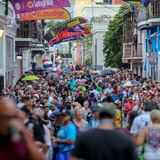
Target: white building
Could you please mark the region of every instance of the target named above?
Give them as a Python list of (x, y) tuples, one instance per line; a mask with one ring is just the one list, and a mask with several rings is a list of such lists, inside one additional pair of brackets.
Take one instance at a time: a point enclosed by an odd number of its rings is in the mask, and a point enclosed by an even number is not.
[(16, 75), (15, 77), (16, 69), (16, 61), (15, 46), (15, 42), (16, 32), (17, 26), (15, 20), (15, 15), (14, 10), (10, 4), (9, 6), (8, 15), (5, 15), (5, 3), (0, 0), (0, 91), (5, 87), (9, 85), (13, 85), (16, 81)]
[(93, 43), (92, 48), (92, 65), (97, 69), (102, 69), (104, 65), (103, 45), (103, 41), (104, 37), (105, 34), (108, 29), (108, 27), (110, 20), (112, 20), (114, 16), (118, 13), (119, 10), (121, 5), (97, 5), (93, 4), (93, 6), (85, 7), (83, 9), (83, 16), (87, 19), (89, 19), (92, 24)]

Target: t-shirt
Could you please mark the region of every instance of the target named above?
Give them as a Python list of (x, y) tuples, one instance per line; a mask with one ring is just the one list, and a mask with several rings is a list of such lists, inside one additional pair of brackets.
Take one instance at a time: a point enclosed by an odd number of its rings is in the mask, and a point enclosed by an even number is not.
[[(64, 126), (60, 127), (60, 128), (57, 135), (59, 136), (57, 137), (63, 140), (75, 140), (77, 136), (77, 133), (76, 128), (74, 124), (70, 122), (67, 126)], [(71, 151), (74, 147), (74, 145), (69, 145), (59, 144), (59, 146), (60, 152), (69, 151)]]
[(130, 132), (132, 133), (130, 134), (139, 134), (141, 132), (142, 128), (144, 128), (148, 127), (151, 123), (151, 121), (150, 112), (145, 112), (141, 115), (140, 115), (134, 119)]
[(68, 83), (72, 91), (74, 91), (75, 90), (76, 82), (77, 81), (71, 81)]
[(80, 135), (75, 145), (75, 148), (72, 154), (73, 154), (74, 157), (85, 160), (134, 160), (136, 159), (135, 152), (133, 145), (131, 141), (128, 136), (122, 135), (119, 131), (113, 130), (107, 130), (97, 129), (93, 129)]
[(109, 94), (113, 92), (113, 89), (112, 88), (108, 88), (105, 90), (105, 94)]

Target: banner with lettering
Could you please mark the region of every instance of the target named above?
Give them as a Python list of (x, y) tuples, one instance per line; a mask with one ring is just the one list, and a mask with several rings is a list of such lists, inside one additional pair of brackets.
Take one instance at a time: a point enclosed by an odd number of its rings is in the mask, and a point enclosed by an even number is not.
[(50, 43), (51, 47), (52, 46), (56, 44), (58, 44), (64, 42), (72, 41), (79, 40), (83, 40), (84, 36), (82, 35), (78, 36), (75, 36), (67, 38), (65, 38), (61, 40), (57, 41), (59, 40), (52, 40)]
[(22, 13), (35, 11), (48, 9), (59, 8), (66, 7), (70, 7), (70, 4), (68, 0), (10, 0), (10, 1), (12, 4), (14, 8), (16, 14), (18, 14)]
[(64, 22), (58, 25), (49, 31), (45, 36), (50, 36), (54, 38), (54, 36), (55, 38), (57, 34), (63, 30), (67, 29), (72, 28), (81, 24), (87, 23), (87, 20), (85, 18), (81, 17), (75, 17), (77, 18), (73, 18), (69, 20), (67, 20)]
[(47, 34), (45, 37), (44, 35), (44, 39), (48, 41), (50, 45), (52, 45), (56, 43), (57, 41), (60, 42), (58, 41), (63, 41), (63, 39), (67, 39), (73, 37), (78, 37), (87, 35), (91, 34), (91, 33), (88, 28), (80, 26), (81, 27), (81, 31), (78, 31), (76, 32), (73, 27), (73, 30), (67, 29), (60, 32), (55, 36), (57, 37), (53, 37), (52, 34)]
[(62, 8), (55, 8), (53, 9), (49, 9), (45, 10), (35, 11), (24, 13), (19, 14), (19, 20), (22, 21), (27, 21), (38, 20), (53, 19), (70, 19), (70, 14), (66, 9)]

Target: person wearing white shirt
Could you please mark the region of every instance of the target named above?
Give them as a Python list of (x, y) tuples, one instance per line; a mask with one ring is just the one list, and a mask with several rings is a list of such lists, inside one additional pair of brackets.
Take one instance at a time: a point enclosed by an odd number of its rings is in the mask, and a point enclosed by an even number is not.
[[(132, 134), (133, 139), (136, 139), (139, 133), (141, 132), (142, 128), (149, 127), (151, 123), (150, 113), (154, 108), (155, 110), (155, 105), (151, 102), (146, 102), (148, 103), (144, 104), (144, 113), (143, 113), (134, 119), (133, 123), (131, 127), (130, 133)], [(141, 155), (142, 147), (137, 147), (137, 154), (139, 158)]]

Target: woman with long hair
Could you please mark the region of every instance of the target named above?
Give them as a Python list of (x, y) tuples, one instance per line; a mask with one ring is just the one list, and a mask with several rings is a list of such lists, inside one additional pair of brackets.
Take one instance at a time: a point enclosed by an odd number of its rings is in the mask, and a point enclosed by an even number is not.
[(84, 116), (84, 112), (82, 107), (76, 107), (74, 111), (74, 117), (73, 121), (77, 129), (78, 133), (79, 133), (83, 132), (87, 130), (88, 122), (83, 118)]
[(144, 160), (159, 160), (160, 158), (160, 111), (158, 110), (153, 110), (151, 113), (151, 117), (152, 125), (151, 123), (150, 127), (142, 129), (142, 130), (139, 135), (136, 141), (136, 144), (139, 145), (144, 145)]

